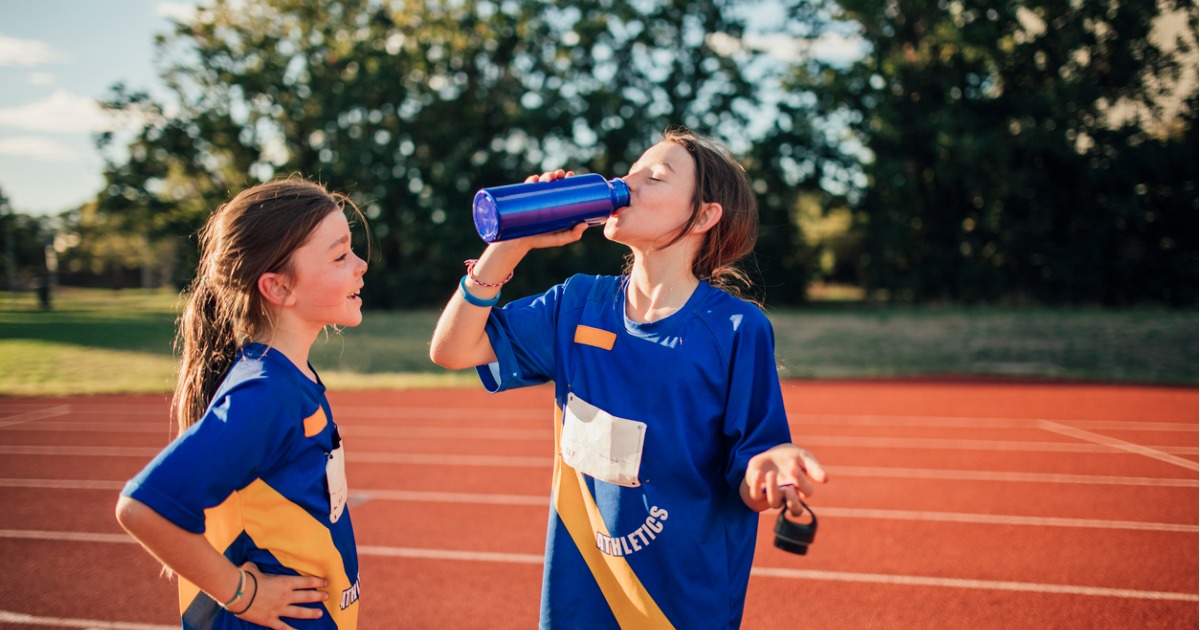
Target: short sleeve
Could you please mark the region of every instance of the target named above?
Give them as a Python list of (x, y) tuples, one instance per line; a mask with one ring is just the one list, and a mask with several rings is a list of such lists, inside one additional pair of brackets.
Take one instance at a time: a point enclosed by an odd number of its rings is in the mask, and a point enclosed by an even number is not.
[(775, 359), (773, 330), (769, 321), (761, 311), (754, 309), (742, 316), (734, 340), (730, 363), (730, 386), (725, 418), (724, 433), (730, 444), (726, 473), (727, 482), (736, 489), (743, 481), (749, 459), (777, 445), (792, 442)]
[(559, 284), (543, 294), (519, 299), (491, 312), (485, 329), (497, 359), (495, 363), (478, 366), (476, 371), (487, 391), (495, 392), (544, 383), (553, 379), (556, 365), (555, 341), (559, 306), (565, 291), (565, 285)]
[(273, 453), (277, 452), (289, 429), (284, 421), (285, 413), (279, 397), (272, 396), (267, 382), (258, 381), (240, 385), (214, 402), (202, 419), (178, 437), (125, 486), (121, 493), (146, 505), (179, 527), (194, 533), (204, 533), (204, 511), (225, 501), (233, 492), (246, 486), (260, 475)]

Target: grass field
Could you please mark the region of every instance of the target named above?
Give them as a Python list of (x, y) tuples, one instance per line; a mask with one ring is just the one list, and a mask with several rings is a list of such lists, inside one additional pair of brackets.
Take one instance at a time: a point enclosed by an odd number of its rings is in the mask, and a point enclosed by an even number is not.
[[(775, 327), (781, 375), (792, 378), (860, 378), (930, 376), (990, 376), (1090, 380), (1194, 386), (1197, 382), (1198, 317), (1195, 310), (918, 307), (889, 307), (873, 305), (819, 304), (804, 309), (768, 310)], [(63, 289), (57, 292), (52, 311), (40, 311), (32, 294), (0, 294), (0, 395), (59, 395), (79, 393), (169, 392), (173, 383), (173, 328), (179, 302), (175, 294), (163, 291)], [(322, 336), (313, 350), (312, 361), (328, 384), (337, 389), (459, 385), (475, 383), (470, 371), (446, 372), (428, 361), (427, 344), (438, 314), (434, 310), (403, 312), (367, 312), (362, 326)]]

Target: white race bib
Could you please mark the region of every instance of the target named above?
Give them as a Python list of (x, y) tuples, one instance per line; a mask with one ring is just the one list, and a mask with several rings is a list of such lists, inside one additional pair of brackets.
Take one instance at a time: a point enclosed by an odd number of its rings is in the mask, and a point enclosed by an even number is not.
[(638, 475), (647, 425), (641, 422), (616, 417), (584, 401), (573, 394), (569, 394), (563, 417), (564, 422), (560, 448), (564, 463), (596, 479), (625, 487), (640, 487)]
[(344, 446), (340, 437), (340, 432), (335, 427), (335, 446), (332, 452), (327, 454), (327, 461), (326, 472), (330, 498), (330, 523), (337, 523), (344, 511), (348, 493), (345, 471), (345, 459)]

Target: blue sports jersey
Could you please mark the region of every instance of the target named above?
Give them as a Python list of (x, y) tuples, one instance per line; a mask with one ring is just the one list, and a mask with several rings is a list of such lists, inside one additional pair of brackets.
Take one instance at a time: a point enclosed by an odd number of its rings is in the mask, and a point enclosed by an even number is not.
[[(252, 560), (266, 574), (319, 576), (327, 580), (329, 597), (318, 620), (284, 619), (296, 628), (356, 628), (359, 590), (357, 554), (349, 511), (345, 507), (345, 489), (340, 439), (322, 384), (312, 382), (280, 352), (259, 344), (250, 344), (241, 351), (201, 420), (186, 430), (125, 486), (122, 494), (142, 502), (182, 529), (203, 535), (236, 566)], [(179, 577), (181, 615), (183, 628), (210, 629), (245, 628), (251, 626), (223, 609), (198, 587)]]
[(626, 278), (576, 275), (542, 295), (520, 299), (491, 312), (486, 329), (498, 362), (476, 368), (486, 388), (493, 392), (554, 380), (556, 402), (555, 455), (541, 612), (542, 628), (734, 628), (740, 625), (755, 545), (758, 515), (746, 506), (738, 493), (749, 458), (790, 439), (775, 361), (772, 326), (760, 309), (702, 281), (685, 305), (673, 315), (653, 323), (636, 323), (625, 317)]

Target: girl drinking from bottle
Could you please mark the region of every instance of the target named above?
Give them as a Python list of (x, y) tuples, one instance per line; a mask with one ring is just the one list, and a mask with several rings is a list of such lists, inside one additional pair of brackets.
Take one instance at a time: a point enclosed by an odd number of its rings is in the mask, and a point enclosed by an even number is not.
[(362, 215), (349, 199), (306, 181), (290, 180), (260, 185), (246, 190), (218, 209), (201, 233), (202, 257), (178, 331), (183, 356), (172, 408), (182, 433), (125, 487), (117, 506), (117, 518), (126, 530), (178, 577), (183, 628), (245, 628), (255, 624), (276, 628), (355, 628), (358, 611), (358, 559), (346, 497), (343, 447), (321, 380), (307, 360), (311, 345), (325, 326), (357, 326), (362, 320), (360, 292), (367, 264), (352, 251), (347, 209), (362, 221)]
[[(502, 286), (529, 251), (578, 241), (586, 227), (491, 243), (478, 260), (468, 261), (466, 275), (440, 318), (431, 343), (431, 359), (453, 370), (475, 366), (485, 388), (494, 392), (551, 381), (555, 382), (555, 454), (540, 617), (542, 628), (734, 628), (740, 624), (755, 545), (758, 512), (783, 505), (800, 516), (801, 502), (826, 475), (812, 455), (792, 444), (776, 369), (772, 326), (759, 308), (736, 295), (746, 276), (732, 265), (751, 251), (757, 235), (757, 208), (746, 174), (721, 146), (685, 130), (673, 129), (637, 160), (624, 180), (631, 190), (630, 205), (615, 212), (604, 225), (604, 235), (632, 251), (625, 276), (574, 276), (548, 291), (495, 308)], [(573, 174), (559, 170), (526, 181), (551, 181)]]

